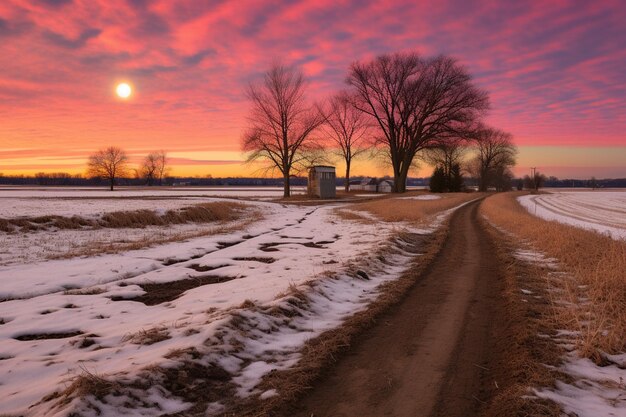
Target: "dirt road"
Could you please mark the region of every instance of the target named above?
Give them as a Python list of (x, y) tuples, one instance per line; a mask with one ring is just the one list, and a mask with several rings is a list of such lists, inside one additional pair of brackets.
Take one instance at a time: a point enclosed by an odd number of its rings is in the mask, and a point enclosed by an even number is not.
[(443, 416), (450, 417), (475, 415), (483, 401), (487, 400), (496, 383), (489, 377), (492, 319), (500, 308), (501, 275), (492, 242), (481, 226), (477, 212), (479, 202), (474, 202), (459, 209), (452, 215), (449, 235), (440, 254), (402, 301), (379, 318), (376, 325), (357, 338), (347, 355), (341, 358), (286, 415), (303, 417), (340, 416), (360, 417), (375, 416)]

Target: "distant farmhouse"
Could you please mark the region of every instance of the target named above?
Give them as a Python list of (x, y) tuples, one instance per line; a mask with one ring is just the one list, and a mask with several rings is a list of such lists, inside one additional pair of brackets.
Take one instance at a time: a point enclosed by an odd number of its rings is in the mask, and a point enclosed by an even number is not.
[(307, 192), (308, 195), (325, 199), (330, 198), (336, 198), (336, 180), (335, 167), (329, 166), (314, 166), (309, 169)]
[(373, 192), (384, 193), (392, 193), (394, 184), (393, 180), (386, 179), (367, 178), (359, 181), (355, 181), (350, 183), (350, 190), (357, 190)]

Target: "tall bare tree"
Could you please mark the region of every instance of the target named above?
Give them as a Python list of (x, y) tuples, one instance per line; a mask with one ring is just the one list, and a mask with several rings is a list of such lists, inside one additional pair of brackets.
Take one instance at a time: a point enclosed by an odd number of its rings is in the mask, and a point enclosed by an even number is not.
[(349, 191), (349, 184), (351, 165), (352, 161), (367, 152), (371, 146), (371, 142), (368, 133), (370, 129), (370, 123), (366, 115), (353, 106), (352, 100), (348, 93), (344, 91), (337, 94), (331, 98), (324, 126), (325, 131), (332, 141), (338, 153), (344, 161), (346, 166), (345, 179), (345, 192)]
[(158, 185), (162, 185), (162, 180), (169, 170), (168, 165), (167, 154), (164, 150), (160, 150), (149, 153), (142, 162), (139, 174), (141, 178), (145, 179), (148, 185), (154, 185), (154, 183), (158, 183)]
[(445, 56), (424, 59), (414, 53), (396, 53), (380, 56), (369, 62), (352, 64), (347, 81), (354, 91), (357, 98), (356, 103), (357, 108), (372, 117), (382, 132), (382, 144), (387, 148), (394, 174), (395, 192), (404, 192), (406, 188), (406, 179), (410, 168), (417, 153), (423, 149), (451, 138), (464, 137), (467, 131), (479, 118), (488, 107), (488, 95), (474, 85), (468, 72), (453, 59)]
[(317, 107), (308, 103), (305, 96), (305, 81), (302, 72), (292, 67), (288, 67), (275, 63), (266, 73), (262, 82), (249, 84), (247, 95), (252, 105), (248, 128), (242, 139), (242, 150), (248, 153), (247, 161), (263, 160), (269, 163), (270, 169), (278, 169), (284, 178), (284, 197), (290, 197), (290, 178), (293, 168), (299, 169), (308, 162), (307, 154), (319, 149), (319, 144), (313, 134), (324, 121), (324, 117)]
[(128, 158), (124, 150), (118, 147), (111, 146), (100, 150), (89, 156), (87, 170), (87, 175), (91, 177), (98, 177), (108, 179), (110, 186), (110, 190), (113, 191), (116, 178), (122, 177), (128, 174)]
[(479, 129), (476, 133), (475, 138), (477, 154), (471, 165), (473, 173), (479, 180), (479, 191), (486, 191), (490, 186), (494, 186), (500, 190), (504, 187), (500, 186), (507, 178), (511, 179), (513, 176), (509, 168), (515, 165), (516, 160), (517, 148), (513, 143), (511, 134), (501, 130), (486, 127)]

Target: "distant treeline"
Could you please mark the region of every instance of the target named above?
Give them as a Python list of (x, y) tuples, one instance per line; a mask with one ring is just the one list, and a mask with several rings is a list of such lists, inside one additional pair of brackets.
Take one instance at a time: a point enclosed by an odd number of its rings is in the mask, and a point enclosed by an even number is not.
[[(88, 178), (78, 174), (74, 175), (66, 173), (39, 173), (33, 176), (19, 175), (6, 176), (0, 174), (0, 185), (62, 186), (108, 186), (107, 179)], [(283, 178), (263, 178), (241, 177), (214, 178), (209, 176), (203, 177), (171, 177), (164, 178), (163, 186), (272, 186), (281, 187), (283, 183)], [(547, 177), (543, 185), (544, 187), (575, 188), (615, 188), (626, 187), (626, 178), (612, 179), (559, 179), (555, 177)], [(117, 184), (123, 186), (146, 186), (145, 178), (122, 178), (116, 180)], [(428, 186), (431, 178), (408, 177), (406, 186)], [(307, 177), (291, 177), (291, 186), (307, 186)], [(341, 186), (344, 182), (344, 177), (336, 177), (336, 186)], [(478, 185), (469, 177), (466, 181), (467, 186)], [(350, 177), (352, 183), (368, 177)]]

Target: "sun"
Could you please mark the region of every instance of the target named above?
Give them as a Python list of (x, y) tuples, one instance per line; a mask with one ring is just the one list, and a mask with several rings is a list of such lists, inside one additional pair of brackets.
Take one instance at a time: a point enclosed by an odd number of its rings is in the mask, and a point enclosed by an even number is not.
[(116, 94), (121, 98), (125, 99), (131, 96), (132, 90), (131, 86), (127, 83), (121, 83), (116, 86)]

